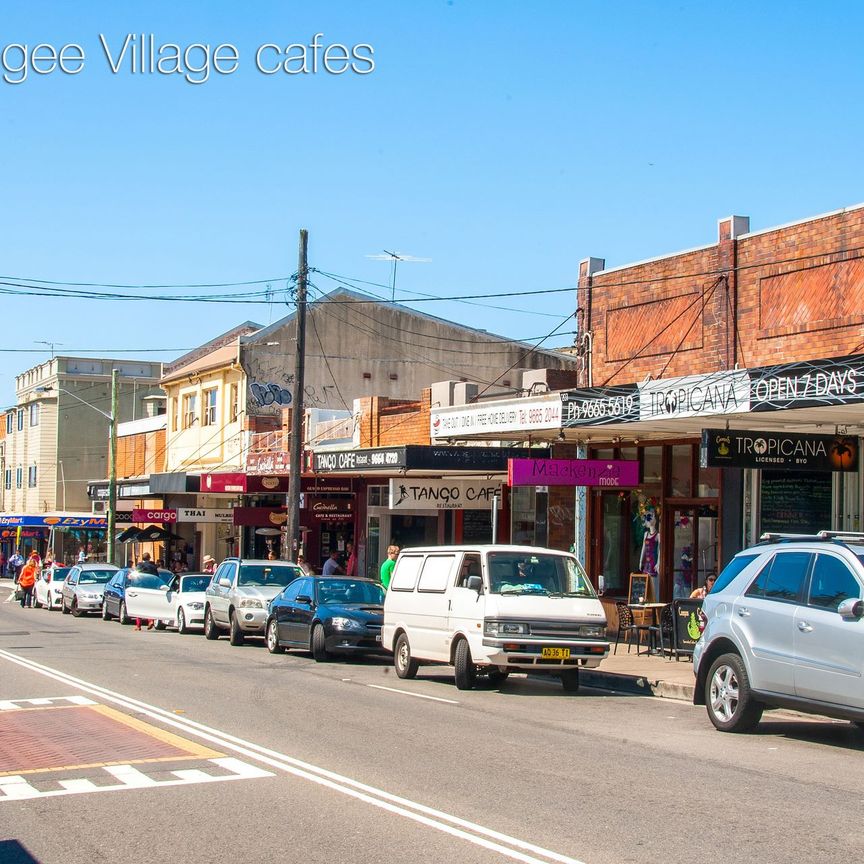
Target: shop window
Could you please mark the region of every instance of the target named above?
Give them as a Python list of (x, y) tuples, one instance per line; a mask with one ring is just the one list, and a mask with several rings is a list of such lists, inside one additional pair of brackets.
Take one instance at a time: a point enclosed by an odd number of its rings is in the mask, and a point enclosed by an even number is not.
[(535, 526), (536, 490), (532, 487), (522, 486), (511, 488), (511, 542), (515, 545), (535, 545)]
[(592, 458), (599, 460), (611, 460), (615, 458), (614, 449), (610, 448), (606, 448), (602, 449), (598, 449), (594, 450), (592, 454)]
[(659, 487), (662, 475), (662, 446), (652, 446), (643, 448), (643, 484), (648, 485), (655, 485)]
[(389, 507), (389, 486), (379, 485), (377, 486), (368, 486), (367, 501), (369, 507)]
[(638, 458), (638, 448), (634, 447), (628, 447), (619, 449), (619, 458), (623, 460), (632, 461), (636, 461)]
[(670, 494), (674, 497), (684, 497), (688, 498), (692, 496), (692, 463), (693, 449), (691, 445), (673, 445), (671, 449), (671, 463)]
[(216, 416), (217, 398), (218, 392), (217, 388), (209, 388), (203, 392), (203, 397), (202, 426), (212, 426), (216, 424)]
[(720, 484), (721, 470), (718, 468), (700, 468), (698, 478), (698, 497), (718, 497), (720, 493)]

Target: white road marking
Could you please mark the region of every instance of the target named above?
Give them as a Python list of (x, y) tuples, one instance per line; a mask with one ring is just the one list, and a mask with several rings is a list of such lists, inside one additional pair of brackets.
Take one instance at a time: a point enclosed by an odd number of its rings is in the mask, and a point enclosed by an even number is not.
[(111, 774), (127, 786), (138, 787), (148, 787), (157, 785), (157, 781), (130, 765), (118, 765), (114, 766), (105, 766), (104, 770)]
[(0, 778), (0, 791), (5, 795), (7, 799), (14, 799), (19, 800), (29, 798), (39, 797), (41, 793), (34, 787), (30, 785), (24, 777), (16, 775)]
[[(527, 864), (546, 864), (551, 861), (567, 864), (585, 864), (575, 859), (396, 795), (245, 740), (189, 719), (179, 717), (161, 708), (118, 693), (0, 649), (0, 656), (10, 662), (161, 722), (196, 737), (283, 771), (437, 830)], [(165, 785), (183, 783), (183, 781), (166, 781)]]
[(67, 703), (78, 706), (94, 705), (99, 704), (93, 700), (81, 695), (73, 695), (69, 696), (47, 697), (35, 699), (0, 700), (0, 711), (21, 710), (28, 706), (44, 706), (53, 705), (58, 702)]
[(366, 684), (366, 686), (371, 688), (405, 695), (429, 700), (451, 704), (458, 705), (459, 701), (427, 695), (379, 685), (371, 684)]
[(96, 791), (99, 787), (89, 779), (72, 779), (70, 780), (60, 780), (59, 785), (71, 793), (79, 793)]

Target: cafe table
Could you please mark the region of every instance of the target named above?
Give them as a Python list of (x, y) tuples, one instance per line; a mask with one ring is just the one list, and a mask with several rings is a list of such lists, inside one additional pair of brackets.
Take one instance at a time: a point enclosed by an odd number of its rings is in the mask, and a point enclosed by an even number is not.
[(649, 603), (629, 603), (628, 608), (634, 612), (649, 612), (651, 616), (651, 622), (649, 632), (649, 642), (647, 650), (642, 652), (637, 649), (637, 655), (644, 654), (657, 653), (657, 645), (656, 636), (660, 634), (661, 620), (661, 610), (668, 604), (657, 602)]

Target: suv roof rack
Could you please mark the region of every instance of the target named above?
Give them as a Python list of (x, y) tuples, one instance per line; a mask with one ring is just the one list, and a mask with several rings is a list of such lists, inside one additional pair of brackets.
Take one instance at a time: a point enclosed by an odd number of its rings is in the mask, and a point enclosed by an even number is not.
[(802, 541), (819, 542), (859, 542), (864, 543), (864, 532), (853, 532), (822, 530), (814, 534), (803, 534), (772, 532), (765, 532), (760, 537), (760, 542), (767, 543), (777, 543)]

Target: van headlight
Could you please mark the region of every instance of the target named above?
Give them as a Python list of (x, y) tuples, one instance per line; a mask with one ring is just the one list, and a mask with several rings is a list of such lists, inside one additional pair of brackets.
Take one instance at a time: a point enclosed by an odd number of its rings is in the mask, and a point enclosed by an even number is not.
[(529, 625), (524, 622), (490, 620), (488, 619), (484, 621), (484, 635), (488, 636), (497, 637), (527, 635), (529, 634)]
[(605, 636), (606, 632), (606, 628), (602, 625), (582, 625), (579, 629), (580, 636), (594, 638), (600, 638)]

